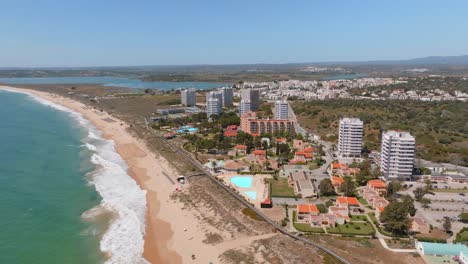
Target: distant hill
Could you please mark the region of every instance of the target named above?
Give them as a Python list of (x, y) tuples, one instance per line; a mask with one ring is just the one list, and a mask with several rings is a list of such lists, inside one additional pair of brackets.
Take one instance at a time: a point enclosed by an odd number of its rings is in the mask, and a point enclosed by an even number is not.
[(361, 65), (468, 65), (468, 55), (463, 55), (459, 56), (431, 56), (419, 58), (410, 59), (406, 60), (380, 60), (370, 61), (348, 62), (331, 62), (325, 64), (347, 64), (354, 65), (352, 64)]

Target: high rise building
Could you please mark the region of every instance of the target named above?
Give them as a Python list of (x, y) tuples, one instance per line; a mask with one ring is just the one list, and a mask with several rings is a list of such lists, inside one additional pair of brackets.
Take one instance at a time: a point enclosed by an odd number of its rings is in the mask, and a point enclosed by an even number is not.
[(278, 100), (275, 102), (275, 106), (274, 119), (280, 120), (284, 120), (288, 119), (289, 115), (289, 106), (287, 101), (283, 100)]
[(181, 91), (181, 104), (185, 106), (195, 106), (196, 104), (196, 90), (192, 88), (190, 89), (186, 89)]
[(276, 132), (286, 132), (294, 136), (295, 132), (294, 126), (295, 122), (294, 121), (286, 120), (264, 119), (260, 119), (256, 117), (256, 112), (249, 112), (241, 115), (241, 120), (240, 129), (244, 132), (256, 136), (260, 136), (265, 133), (273, 134)]
[(251, 112), (251, 106), (250, 102), (251, 101), (241, 100), (239, 104), (239, 113), (241, 116), (246, 113)]
[(212, 114), (216, 115), (220, 114), (222, 111), (221, 103), (220, 102), (219, 98), (213, 97), (209, 97), (208, 99), (207, 97), (206, 108), (207, 117), (210, 118)]
[(217, 98), (218, 100), (219, 107), (222, 111), (223, 105), (223, 92), (221, 91), (212, 91), (206, 94), (206, 100), (208, 103), (209, 98)]
[(230, 87), (224, 87), (220, 89), (223, 95), (223, 106), (225, 107), (229, 107), (233, 105), (233, 97), (234, 99), (233, 89)]
[(260, 91), (257, 89), (249, 88), (245, 88), (241, 90), (241, 98), (242, 100), (249, 101), (251, 104), (251, 111), (257, 111), (260, 105)]
[(381, 163), (380, 165), (381, 171), (386, 178), (390, 180), (392, 179), (409, 180), (411, 179), (414, 162), (415, 143), (415, 139), (409, 132), (393, 131), (388, 131), (383, 133), (382, 137), (381, 152)]
[(357, 118), (341, 118), (339, 124), (339, 128), (338, 151), (339, 155), (343, 157), (360, 157), (362, 149), (363, 125), (363, 121)]

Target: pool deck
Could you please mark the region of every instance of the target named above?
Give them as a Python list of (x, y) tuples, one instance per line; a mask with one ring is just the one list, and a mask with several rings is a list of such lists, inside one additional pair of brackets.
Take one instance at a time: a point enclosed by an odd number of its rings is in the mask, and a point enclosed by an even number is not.
[[(266, 199), (268, 195), (267, 185), (264, 182), (264, 178), (271, 177), (268, 175), (264, 175), (260, 174), (254, 175), (240, 175), (235, 172), (224, 172), (217, 176), (217, 177), (224, 180), (225, 184), (235, 189), (248, 201), (252, 203), (257, 207), (260, 208), (260, 203)], [(240, 188), (233, 184), (230, 179), (237, 176), (244, 177), (242, 176), (248, 177), (248, 176), (252, 177), (252, 184), (250, 188)], [(243, 192), (257, 192), (256, 199), (257, 200), (253, 200)]]

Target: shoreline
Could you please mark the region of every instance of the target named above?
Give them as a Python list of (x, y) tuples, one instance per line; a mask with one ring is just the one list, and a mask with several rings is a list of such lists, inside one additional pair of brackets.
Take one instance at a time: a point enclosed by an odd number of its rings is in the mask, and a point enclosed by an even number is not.
[[(176, 187), (162, 173), (166, 173), (174, 178), (177, 173), (163, 157), (157, 155), (148, 149), (143, 140), (133, 137), (127, 130), (128, 124), (113, 116), (90, 107), (80, 102), (54, 94), (30, 89), (26, 89), (9, 86), (5, 86), (6, 90), (29, 93), (40, 98), (60, 105), (80, 114), (100, 131), (104, 139), (112, 140), (117, 152), (127, 164), (128, 168), (127, 172), (129, 176), (135, 180), (140, 188), (146, 192), (146, 198), (147, 210), (145, 218), (145, 227), (143, 256), (149, 263), (183, 263), (192, 258), (192, 253), (187, 250), (183, 251), (184, 247), (190, 246), (190, 251), (196, 252), (198, 257), (201, 251), (205, 251), (205, 245), (201, 243), (204, 238), (200, 230), (194, 230), (198, 239), (191, 239), (189, 246), (186, 241), (181, 241), (187, 239), (187, 232), (175, 235), (173, 229), (177, 226), (184, 225), (196, 229), (200, 224), (194, 217), (181, 210), (182, 205), (177, 205), (169, 199)], [(217, 255), (207, 252), (206, 256), (213, 260)], [(164, 207), (172, 210), (162, 210)], [(109, 122), (110, 118), (115, 122)], [(211, 253), (216, 253), (213, 249)]]

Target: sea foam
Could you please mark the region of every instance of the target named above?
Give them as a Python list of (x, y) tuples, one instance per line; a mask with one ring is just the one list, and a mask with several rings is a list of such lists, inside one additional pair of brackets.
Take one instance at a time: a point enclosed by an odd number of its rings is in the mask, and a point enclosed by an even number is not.
[(96, 165), (96, 169), (89, 173), (88, 177), (102, 198), (101, 204), (83, 213), (83, 218), (91, 218), (102, 209), (108, 210), (117, 216), (112, 219), (109, 227), (103, 236), (100, 242), (100, 249), (110, 256), (105, 263), (114, 264), (127, 263), (131, 264), (148, 263), (143, 257), (144, 243), (146, 204), (146, 191), (142, 190), (132, 178), (127, 173), (128, 166), (116, 151), (113, 140), (102, 139), (100, 132), (87, 120), (79, 113), (75, 112), (70, 109), (41, 98), (27, 92), (12, 90), (7, 87), (0, 87), (0, 91), (2, 89), (9, 91), (26, 94), (30, 96), (38, 102), (53, 108), (67, 113), (79, 123), (80, 125), (88, 130), (88, 135), (81, 140), (91, 153), (91, 162)]

